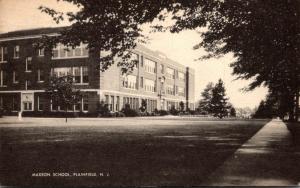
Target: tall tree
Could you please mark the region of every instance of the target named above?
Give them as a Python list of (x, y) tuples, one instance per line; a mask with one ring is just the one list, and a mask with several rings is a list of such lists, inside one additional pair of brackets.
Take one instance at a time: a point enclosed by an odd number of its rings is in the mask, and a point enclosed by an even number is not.
[(236, 60), (231, 65), (234, 74), (243, 79), (255, 79), (248, 87), (249, 91), (261, 85), (268, 86), (271, 93), (276, 93), (280, 92), (285, 97), (281, 98), (281, 104), (286, 103), (288, 106), (287, 110), (290, 116), (290, 120), (297, 120), (299, 108), (300, 60), (300, 0), (284, 0), (280, 1), (266, 0), (253, 0), (233, 1), (214, 0), (210, 1), (198, 1), (198, 5), (191, 7), (189, 3), (181, 4), (181, 16), (172, 16), (177, 21), (171, 28), (171, 32), (178, 32), (187, 29), (196, 29), (203, 26), (207, 26), (201, 35), (202, 40), (199, 44), (195, 46), (195, 49), (202, 47), (209, 53), (202, 58), (218, 57), (231, 52), (234, 54)]
[(212, 97), (212, 91), (214, 87), (213, 83), (211, 82), (209, 82), (204, 90), (201, 94), (201, 98), (203, 98), (199, 101), (199, 105), (198, 109), (199, 109), (201, 113), (205, 114), (209, 114), (210, 112), (210, 105)]
[(212, 91), (212, 96), (210, 106), (210, 110), (212, 114), (216, 117), (222, 118), (228, 115), (228, 111), (229, 107), (228, 102), (227, 104), (228, 98), (226, 97), (225, 88), (223, 82), (220, 78), (218, 82), (215, 86)]
[(50, 82), (48, 86), (45, 91), (49, 94), (50, 98), (53, 101), (51, 102), (57, 104), (62, 108), (60, 109), (64, 109), (66, 113), (65, 112), (66, 123), (67, 121), (67, 115), (68, 109), (72, 109), (74, 105), (78, 104), (81, 98), (80, 91), (80, 90), (74, 88), (73, 81), (73, 76), (67, 75), (68, 76), (56, 77), (52, 77), (50, 78)]

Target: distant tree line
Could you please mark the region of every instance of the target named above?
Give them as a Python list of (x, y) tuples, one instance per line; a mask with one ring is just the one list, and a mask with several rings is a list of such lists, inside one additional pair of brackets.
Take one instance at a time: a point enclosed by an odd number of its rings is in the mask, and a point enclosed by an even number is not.
[(287, 115), (286, 110), (287, 112), (288, 107), (286, 103), (280, 103), (282, 102), (278, 99), (278, 95), (277, 95), (273, 93), (269, 93), (266, 97), (266, 99), (261, 101), (254, 114), (253, 115), (254, 118), (270, 118), (279, 117), (282, 119), (283, 119), (288, 116)]

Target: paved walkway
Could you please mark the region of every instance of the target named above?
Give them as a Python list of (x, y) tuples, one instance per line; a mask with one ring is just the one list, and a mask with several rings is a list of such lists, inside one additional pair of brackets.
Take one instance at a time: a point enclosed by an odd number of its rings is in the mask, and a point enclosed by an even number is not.
[(278, 186), (299, 185), (300, 179), (300, 149), (299, 145), (293, 144), (292, 141), (291, 136), (284, 123), (279, 120), (272, 120), (250, 139), (227, 160), (209, 177), (208, 181), (203, 183), (203, 185), (225, 186), (232, 185), (259, 186)]

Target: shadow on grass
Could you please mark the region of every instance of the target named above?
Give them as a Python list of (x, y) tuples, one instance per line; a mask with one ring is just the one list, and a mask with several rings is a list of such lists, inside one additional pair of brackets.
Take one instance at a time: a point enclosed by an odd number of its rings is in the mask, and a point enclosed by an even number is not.
[[(198, 185), (246, 141), (258, 131), (268, 121), (230, 121), (207, 122), (195, 121), (191, 124), (173, 125), (166, 126), (152, 125), (143, 129), (134, 129), (126, 127), (93, 127), (89, 126), (71, 127), (39, 127), (17, 128), (0, 128), (1, 146), (0, 171), (1, 185), (43, 186), (47, 185), (56, 186), (77, 186), (134, 185), (138, 186), (147, 185)], [(58, 177), (32, 177), (32, 173), (40, 173), (69, 173), (70, 176)], [(86, 173), (98, 173), (97, 177), (75, 177), (72, 173)], [(144, 120), (139, 120), (141, 125)]]

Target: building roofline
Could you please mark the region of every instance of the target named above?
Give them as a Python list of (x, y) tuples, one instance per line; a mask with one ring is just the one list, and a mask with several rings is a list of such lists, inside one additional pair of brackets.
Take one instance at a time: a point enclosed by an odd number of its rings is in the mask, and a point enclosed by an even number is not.
[(53, 34), (57, 34), (67, 28), (68, 27), (46, 27), (42, 28), (38, 28), (30, 29), (20, 30), (3, 33), (0, 34), (0, 39), (3, 41), (5, 41), (5, 39), (11, 40), (14, 38), (21, 38), (21, 39), (25, 37), (27, 38), (30, 36), (39, 36)]
[[(51, 36), (58, 36), (61, 31), (65, 30), (68, 26), (64, 27), (50, 27), (38, 28), (21, 30), (13, 31), (5, 33), (0, 34), (0, 42), (18, 40), (31, 39), (40, 38), (44, 35)], [(142, 44), (138, 44), (134, 51), (138, 51), (154, 58), (159, 61), (163, 61), (171, 66), (174, 65), (181, 67), (183, 69), (187, 67), (188, 67), (169, 58), (162, 52), (158, 51), (154, 51), (149, 49), (143, 45)]]

